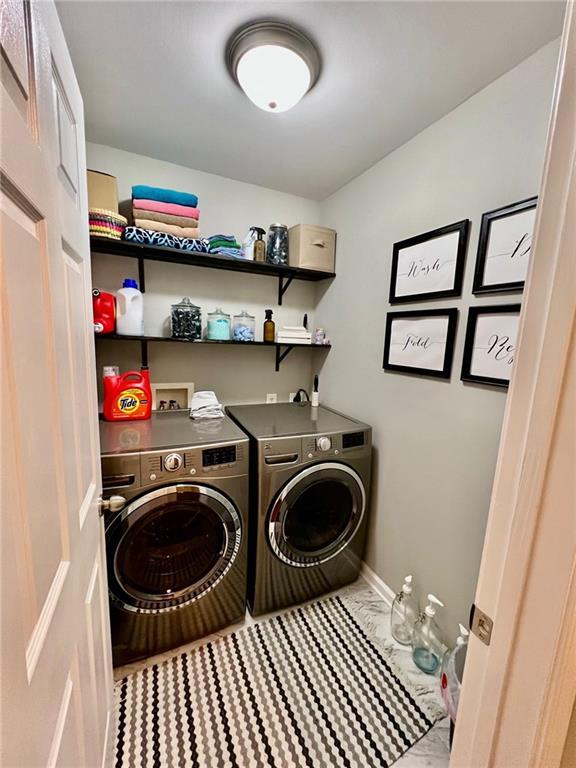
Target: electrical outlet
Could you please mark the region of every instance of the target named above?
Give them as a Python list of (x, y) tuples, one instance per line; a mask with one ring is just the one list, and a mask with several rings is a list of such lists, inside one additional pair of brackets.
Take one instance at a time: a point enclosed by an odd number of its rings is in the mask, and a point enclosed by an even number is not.
[(293, 402), (296, 395), (296, 393), (295, 392), (291, 392), (290, 394), (289, 392), (289, 402)]
[(277, 403), (277, 394), (275, 393), (268, 393), (266, 396), (266, 403), (269, 404), (273, 403)]

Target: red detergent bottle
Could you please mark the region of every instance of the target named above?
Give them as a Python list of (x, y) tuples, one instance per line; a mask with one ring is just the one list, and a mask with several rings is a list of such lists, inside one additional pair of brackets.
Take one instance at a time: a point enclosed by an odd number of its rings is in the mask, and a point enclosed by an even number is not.
[(152, 401), (148, 367), (142, 367), (140, 372), (132, 371), (117, 375), (105, 375), (103, 380), (104, 388), (104, 419), (110, 421), (146, 420), (151, 418), (151, 407)]
[(107, 334), (114, 333), (115, 329), (116, 315), (116, 302), (115, 298), (112, 294), (95, 289), (92, 291), (94, 330), (96, 334)]

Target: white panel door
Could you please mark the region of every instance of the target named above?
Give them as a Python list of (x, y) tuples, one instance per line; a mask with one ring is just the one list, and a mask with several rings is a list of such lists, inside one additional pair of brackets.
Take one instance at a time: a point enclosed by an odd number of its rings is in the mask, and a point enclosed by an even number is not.
[(6, 768), (41, 766), (98, 766), (105, 765), (112, 696), (112, 683), (103, 528), (97, 507), (101, 490), (91, 303), (83, 111), (82, 101), (53, 2), (18, 0), (1, 0), (1, 106), (0, 181), (1, 249), (0, 253), (1, 455), (1, 711), (2, 723), (0, 763)]

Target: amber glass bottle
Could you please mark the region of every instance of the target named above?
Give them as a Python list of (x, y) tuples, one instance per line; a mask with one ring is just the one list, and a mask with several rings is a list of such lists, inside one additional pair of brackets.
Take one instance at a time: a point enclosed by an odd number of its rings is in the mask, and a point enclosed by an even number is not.
[(265, 319), (263, 327), (263, 340), (266, 342), (275, 342), (275, 324), (272, 318), (272, 310), (268, 309), (265, 312)]

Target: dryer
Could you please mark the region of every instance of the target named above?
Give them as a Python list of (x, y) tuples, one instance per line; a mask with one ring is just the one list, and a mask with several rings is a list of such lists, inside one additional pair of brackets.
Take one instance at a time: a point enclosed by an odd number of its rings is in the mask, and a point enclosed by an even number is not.
[(105, 514), (105, 529), (113, 656), (115, 666), (177, 647), (242, 619), (245, 613), (248, 504), (248, 438), (229, 418), (195, 422), (185, 413), (154, 413), (150, 421), (100, 423), (104, 506), (112, 507)]
[(358, 576), (365, 544), (371, 465), (371, 430), (369, 426), (324, 407), (313, 407), (306, 403), (284, 403), (265, 405), (231, 406), (226, 411), (251, 437), (251, 504), (248, 593), (248, 604), (252, 614), (258, 615), (307, 600), (340, 587), (355, 580)]

